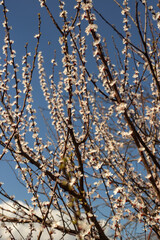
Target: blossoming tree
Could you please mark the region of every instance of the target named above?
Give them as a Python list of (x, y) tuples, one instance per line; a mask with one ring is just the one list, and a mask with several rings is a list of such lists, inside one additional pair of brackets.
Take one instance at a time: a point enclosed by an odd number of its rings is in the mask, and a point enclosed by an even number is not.
[[(123, 29), (118, 28), (108, 21), (106, 16), (102, 15), (100, 10), (96, 9), (92, 0), (77, 0), (73, 2), (73, 18), (68, 17), (64, 1), (59, 0), (59, 8), (61, 21), (55, 18), (45, 0), (39, 0), (40, 5), (48, 14), (55, 28), (59, 31), (59, 42), (62, 54), (62, 65), (57, 67), (56, 57), (51, 60), (52, 65), (51, 69), (52, 73), (48, 79), (43, 65), (45, 60), (39, 48), (41, 36), (41, 17), (39, 13), (39, 32), (35, 36), (37, 43), (32, 61), (26, 44), (26, 53), (22, 60), (23, 65), (22, 76), (18, 73), (19, 67), (16, 61), (16, 54), (11, 36), (6, 3), (2, 0), (0, 4), (4, 14), (4, 20), (3, 25), (5, 32), (2, 60), (0, 68), (0, 140), (1, 150), (0, 159), (10, 156), (15, 164), (15, 172), (19, 181), (23, 181), (28, 192), (32, 194), (31, 204), (23, 204), (8, 194), (5, 185), (1, 183), (0, 189), (1, 199), (14, 203), (9, 207), (1, 207), (0, 218), (3, 227), (12, 239), (16, 239), (13, 232), (21, 224), (29, 224), (29, 233), (26, 239), (32, 239), (36, 223), (41, 227), (36, 227), (37, 239), (44, 239), (42, 232), (46, 231), (48, 239), (53, 239), (58, 230), (62, 233), (61, 240), (69, 236), (73, 239), (137, 239), (141, 237), (151, 239), (152, 233), (160, 239), (160, 75), (160, 46), (159, 39), (160, 19), (160, 2), (150, 6), (147, 0), (123, 1), (113, 0), (114, 4), (118, 5), (123, 18)], [(42, 113), (46, 126), (47, 139), (39, 126), (33, 99), (32, 81), (37, 62), (41, 88), (46, 102), (47, 118), (42, 110)], [(111, 28), (117, 37), (113, 39), (113, 50), (111, 56), (107, 47), (108, 36), (103, 36), (99, 31), (98, 25), (102, 23)], [(12, 227), (8, 227), (8, 223), (13, 223)], [(20, 238), (24, 232), (19, 232)], [(55, 211), (58, 216), (58, 221), (55, 215)], [(58, 76), (55, 71), (60, 71)], [(93, 51), (92, 57), (89, 51)], [(93, 67), (89, 67), (92, 61)], [(133, 10), (133, 1), (135, 5)]]

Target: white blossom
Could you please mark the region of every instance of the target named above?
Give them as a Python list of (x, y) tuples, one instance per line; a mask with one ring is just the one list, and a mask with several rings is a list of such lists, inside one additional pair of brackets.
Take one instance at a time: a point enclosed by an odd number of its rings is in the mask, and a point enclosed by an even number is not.
[(90, 24), (86, 27), (85, 31), (88, 36), (90, 34), (92, 30), (95, 32), (97, 31), (98, 27), (96, 24)]

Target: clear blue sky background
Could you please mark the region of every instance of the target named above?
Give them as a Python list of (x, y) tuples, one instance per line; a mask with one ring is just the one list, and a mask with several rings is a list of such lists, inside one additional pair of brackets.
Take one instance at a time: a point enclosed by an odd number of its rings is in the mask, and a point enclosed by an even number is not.
[[(50, 60), (53, 59), (54, 49), (57, 49), (57, 59), (60, 63), (61, 55), (58, 40), (59, 35), (57, 30), (51, 21), (45, 9), (46, 8), (40, 8), (39, 1), (37, 0), (6, 0), (6, 4), (9, 11), (8, 15), (9, 23), (12, 26), (11, 37), (15, 42), (14, 47), (17, 53), (16, 62), (21, 66), (22, 57), (25, 53), (24, 47), (27, 41), (29, 44), (29, 51), (31, 51), (33, 56), (34, 49), (36, 44), (36, 40), (34, 39), (34, 35), (38, 33), (38, 18), (37, 14), (40, 13), (42, 21), (42, 26), (41, 30), (42, 34), (40, 45), (40, 49), (43, 53), (45, 59), (45, 63), (46, 69), (48, 74), (51, 73), (51, 68), (49, 71), (49, 66), (51, 67)], [(1, 160), (0, 165), (0, 181), (5, 183), (4, 187), (9, 190), (9, 193), (15, 195), (17, 199), (22, 200), (27, 199), (27, 194), (25, 188), (19, 186), (15, 177), (13, 173), (5, 162)], [(122, 17), (120, 13), (121, 11), (113, 1), (114, 0), (94, 0), (95, 6), (105, 17), (109, 21), (116, 26), (122, 31)], [(37, 71), (35, 71), (33, 79), (33, 85), (35, 105), (34, 106), (36, 107), (45, 105), (44, 99), (41, 92)], [(109, 51), (112, 55), (112, 49), (110, 43), (113, 30), (107, 26), (97, 17), (98, 21), (99, 21), (98, 25), (99, 27), (98, 31), (106, 38), (109, 43)], [(47, 0), (48, 5), (54, 17), (58, 22), (59, 11), (58, 4), (58, 0)], [(70, 16), (73, 13), (72, 4), (76, 1), (72, 0), (66, 0), (67, 4), (67, 8)], [(3, 21), (2, 8), (1, 6), (0, 19), (0, 25)], [(43, 133), (42, 129), (44, 124), (40, 123), (40, 130), (43, 137)], [(159, 1), (155, 0), (150, 1), (155, 5)], [(135, 1), (130, 0), (134, 8)], [(0, 40), (0, 44), (2, 47), (3, 42), (2, 38)], [(2, 29), (0, 26), (0, 35), (2, 36)], [(93, 66), (88, 64), (88, 66), (91, 70)], [(21, 72), (19, 72), (19, 78), (21, 78)], [(60, 65), (57, 70), (61, 70)], [(48, 41), (52, 42), (48, 45)], [(1, 55), (1, 49), (0, 52)]]

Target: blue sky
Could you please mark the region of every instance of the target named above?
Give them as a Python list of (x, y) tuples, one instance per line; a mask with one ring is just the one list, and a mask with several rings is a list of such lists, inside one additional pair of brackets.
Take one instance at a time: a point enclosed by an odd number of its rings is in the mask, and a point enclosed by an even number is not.
[[(57, 61), (61, 62), (61, 58), (60, 47), (58, 43), (58, 37), (59, 37), (57, 29), (56, 29), (44, 8), (40, 8), (38, 0), (6, 0), (6, 4), (9, 11), (8, 15), (9, 23), (12, 26), (11, 37), (14, 41), (14, 48), (17, 53), (16, 62), (21, 66), (21, 61), (22, 57), (25, 53), (24, 45), (28, 42), (28, 48), (32, 53), (32, 57), (36, 43), (34, 35), (38, 33), (38, 18), (37, 14), (40, 13), (41, 15), (42, 24), (41, 29), (42, 35), (39, 49), (42, 51), (44, 56), (46, 69), (48, 76), (51, 72), (51, 66), (50, 62), (53, 57), (55, 48), (57, 51)], [(24, 199), (28, 197), (26, 192), (24, 188), (17, 185), (17, 181), (13, 173), (6, 163), (5, 161), (0, 161), (0, 181), (5, 183), (4, 187), (9, 190), (9, 194), (17, 196), (16, 198), (23, 201)], [(122, 18), (119, 7), (111, 0), (94, 0), (95, 6), (105, 17), (109, 21), (117, 27), (122, 33)], [(35, 103), (35, 108), (38, 108), (40, 106), (45, 106), (45, 104), (39, 84), (37, 69), (34, 73), (33, 82), (33, 92)], [(113, 34), (113, 30), (108, 27), (104, 22), (97, 17), (99, 27), (98, 31), (103, 34), (109, 44), (109, 53), (112, 55), (111, 35)], [(59, 11), (58, 4), (58, 0), (47, 0), (48, 5), (54, 17), (58, 22)], [(76, 1), (72, 0), (67, 0), (66, 8), (67, 8), (70, 16), (73, 13), (72, 4)], [(40, 125), (40, 130), (43, 137), (43, 123), (39, 121)], [(88, 62), (86, 66), (92, 70), (93, 66)], [(0, 14), (0, 23), (4, 22), (3, 21), (2, 14)], [(56, 71), (62, 70), (60, 63)], [(157, 0), (151, 1), (156, 5)], [(3, 42), (1, 38), (0, 43), (2, 47)], [(134, 1), (130, 1), (133, 5), (134, 10)], [(21, 72), (19, 72), (19, 79), (21, 76)], [(7, 160), (10, 160), (8, 156), (7, 155)], [(52, 42), (48, 45), (48, 41)], [(2, 29), (0, 28), (0, 34)], [(133, 14), (134, 17), (134, 11)]]

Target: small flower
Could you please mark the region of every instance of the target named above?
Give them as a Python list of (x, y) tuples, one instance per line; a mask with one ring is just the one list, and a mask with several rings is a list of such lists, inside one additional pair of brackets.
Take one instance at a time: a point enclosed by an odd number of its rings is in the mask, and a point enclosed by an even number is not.
[(46, 6), (45, 5), (45, 0), (39, 0), (41, 8), (42, 7)]
[(59, 16), (62, 18), (65, 17), (67, 17), (67, 11), (63, 10), (60, 14)]
[(122, 193), (123, 191), (123, 187), (118, 187), (113, 191), (115, 195), (118, 193)]
[(88, 3), (81, 3), (83, 11), (84, 10), (85, 11), (91, 9), (92, 7), (93, 6), (91, 1)]
[(124, 113), (127, 107), (127, 104), (125, 103), (120, 103), (116, 108), (117, 111), (120, 115), (120, 113)]
[(33, 37), (35, 38), (39, 38), (40, 36), (40, 34), (37, 34)]
[(96, 32), (98, 28), (99, 27), (95, 24), (90, 24), (86, 27), (85, 31), (88, 36), (91, 32), (92, 31)]
[(140, 73), (136, 70), (134, 73), (135, 74), (131, 77), (136, 78), (137, 78), (139, 74)]
[(59, 42), (61, 46), (64, 42), (64, 38), (63, 37), (59, 37)]
[(149, 179), (151, 178), (151, 174), (149, 174), (144, 178)]
[(1, 182), (0, 182), (0, 187), (5, 183)]

